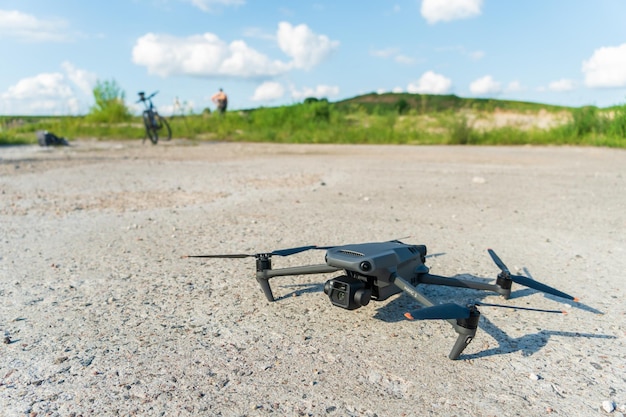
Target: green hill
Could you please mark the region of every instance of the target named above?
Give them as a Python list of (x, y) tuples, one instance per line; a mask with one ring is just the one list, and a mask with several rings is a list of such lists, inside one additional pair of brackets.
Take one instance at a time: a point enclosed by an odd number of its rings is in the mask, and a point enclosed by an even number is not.
[(571, 110), (571, 107), (559, 106), (528, 102), (482, 98), (462, 98), (455, 95), (442, 95), (395, 93), (370, 93), (339, 101), (334, 103), (340, 109), (350, 108), (356, 106), (361, 106), (369, 112), (374, 112), (378, 110), (399, 110), (403, 113), (413, 109), (423, 114), (434, 112), (466, 110), (485, 111), (492, 111), (496, 109), (517, 111), (524, 112), (545, 110), (552, 111)]

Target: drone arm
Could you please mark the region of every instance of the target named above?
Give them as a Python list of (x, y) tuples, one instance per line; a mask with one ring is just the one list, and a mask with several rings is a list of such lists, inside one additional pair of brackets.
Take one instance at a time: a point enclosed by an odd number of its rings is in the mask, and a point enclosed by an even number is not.
[(424, 295), (421, 293), (412, 285), (408, 281), (403, 278), (399, 276), (395, 275), (393, 278), (393, 283), (403, 291), (413, 298), (419, 303), (428, 307), (436, 305), (431, 301)]
[(510, 294), (510, 288), (503, 288), (498, 285), (478, 282), (456, 278), (440, 276), (427, 273), (418, 275), (418, 282), (425, 284), (438, 285), (455, 287), (468, 288), (478, 290), (492, 291), (501, 294), (508, 298), (508, 294)]
[[(433, 302), (420, 292), (409, 282), (403, 278), (396, 275), (393, 281), (393, 283), (419, 303), (427, 307), (435, 306), (435, 303)], [(456, 319), (447, 319), (447, 321), (455, 327), (456, 325)]]
[(302, 275), (324, 273), (330, 273), (339, 270), (338, 268), (332, 267), (325, 264), (291, 267), (276, 269), (267, 269), (261, 265), (261, 266), (257, 268), (256, 278), (264, 293), (268, 301), (271, 302), (275, 301), (269, 282), (270, 278), (281, 276)]
[(302, 275), (312, 274), (329, 273), (335, 272), (340, 269), (333, 267), (326, 264), (320, 264), (318, 265), (311, 265), (305, 266), (291, 267), (276, 269), (272, 269), (257, 271), (257, 277), (261, 277), (267, 279), (279, 276)]
[[(436, 306), (433, 302), (420, 292), (409, 282), (403, 278), (396, 275), (393, 281), (393, 283), (419, 303), (427, 307)], [(446, 319), (454, 327), (456, 327), (456, 319)]]
[[(456, 360), (467, 346), (474, 338), (478, 324), (479, 315), (478, 311), (474, 309), (466, 319), (447, 319), (458, 334), (457, 340), (448, 356), (451, 360)], [(392, 279), (395, 285), (417, 301), (427, 307), (432, 307), (436, 305), (420, 292), (406, 280), (396, 275)], [(448, 278), (424, 274), (432, 278), (446, 279)], [(457, 280), (459, 285), (464, 282), (461, 280)], [(439, 284), (443, 286), (448, 284)]]

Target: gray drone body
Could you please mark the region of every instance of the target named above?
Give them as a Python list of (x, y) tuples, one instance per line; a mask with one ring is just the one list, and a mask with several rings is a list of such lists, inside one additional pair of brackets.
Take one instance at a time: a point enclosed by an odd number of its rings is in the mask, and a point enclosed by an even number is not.
[(427, 252), (426, 245), (409, 245), (394, 241), (389, 242), (380, 242), (346, 245), (329, 248), (326, 253), (325, 260), (328, 265), (341, 269), (352, 271), (375, 277), (382, 282), (389, 282), (390, 272), (397, 272), (402, 276), (411, 276), (421, 273), (428, 273), (428, 269), (424, 264)]
[[(346, 245), (329, 248), (326, 253), (325, 260), (329, 266), (346, 271), (346, 275), (330, 280), (325, 286), (325, 291), (335, 305), (349, 309), (354, 309), (366, 305), (370, 301), (365, 296), (377, 301), (382, 301), (402, 290), (392, 282), (395, 276), (403, 276), (408, 278), (412, 285), (417, 285), (416, 278), (419, 274), (429, 273), (429, 269), (424, 264), (427, 251), (426, 245), (408, 245), (395, 241)], [(364, 283), (366, 294), (357, 297), (357, 303), (338, 303), (330, 290), (335, 287), (331, 284), (347, 280), (357, 286), (359, 280)]]
[[(417, 289), (418, 285), (425, 284), (474, 289), (494, 292), (506, 298), (510, 296), (513, 283), (570, 300), (577, 301), (574, 297), (528, 277), (512, 274), (496, 254), (489, 248), (488, 253), (501, 271), (493, 284), (473, 280), (442, 276), (431, 274), (425, 263), (427, 256), (427, 249), (425, 245), (412, 245), (395, 240), (393, 241), (352, 244), (328, 247), (306, 246), (253, 254), (203, 255), (190, 257), (211, 258), (239, 258), (254, 257), (256, 261), (256, 278), (269, 302), (276, 301), (268, 280), (275, 277), (294, 275), (334, 273), (342, 270), (343, 274), (325, 281), (324, 291), (333, 305), (348, 310), (353, 310), (367, 305), (371, 300), (382, 301), (395, 294), (403, 292), (424, 307), (405, 314), (409, 320), (442, 319), (449, 322), (458, 335), (457, 339), (449, 355), (450, 359), (457, 359), (465, 348), (474, 338), (478, 325), (480, 314), (476, 306), (486, 306), (513, 307), (493, 304), (477, 303), (464, 306), (453, 303), (436, 304)], [(325, 264), (301, 266), (273, 269), (271, 260), (272, 256), (285, 256), (316, 249), (326, 249)], [(548, 312), (562, 312), (557, 310), (534, 310)]]

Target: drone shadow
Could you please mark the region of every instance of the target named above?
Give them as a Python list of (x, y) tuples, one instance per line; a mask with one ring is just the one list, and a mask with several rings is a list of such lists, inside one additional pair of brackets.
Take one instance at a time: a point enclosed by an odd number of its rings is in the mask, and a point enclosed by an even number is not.
[[(583, 303), (565, 299), (549, 294), (543, 294), (545, 298), (562, 304), (566, 304), (571, 307), (588, 312), (596, 314), (606, 314), (601, 311)], [(509, 299), (513, 299), (520, 298), (531, 295), (536, 293), (540, 293), (542, 292), (530, 289), (523, 289), (512, 292)]]
[(546, 330), (541, 331), (516, 338), (512, 338), (492, 322), (482, 315), (479, 328), (492, 337), (498, 342), (498, 346), (494, 348), (484, 350), (476, 353), (460, 355), (460, 359), (475, 359), (498, 355), (508, 354), (520, 351), (523, 356), (530, 356), (537, 352), (546, 346), (551, 336), (556, 336), (578, 338), (616, 339), (618, 337), (611, 335), (573, 332)]
[(298, 296), (305, 294), (323, 292), (323, 283), (313, 283), (309, 284), (291, 284), (281, 285), (277, 287), (284, 288), (296, 288), (289, 292), (280, 296), (275, 296), (275, 301), (279, 301), (293, 297)]
[[(496, 347), (472, 354), (461, 355), (460, 359), (475, 359), (521, 351), (524, 356), (529, 356), (539, 351), (547, 344), (550, 337), (555, 336), (585, 338), (616, 339), (613, 335), (546, 330), (542, 330), (536, 333), (529, 334), (516, 338), (512, 338), (504, 331), (482, 314), (478, 328), (491, 336), (498, 343)], [(429, 298), (435, 301), (454, 302), (461, 305), (470, 304), (467, 300), (478, 301), (495, 294), (495, 293), (472, 289), (430, 285), (422, 285), (417, 288)], [(377, 310), (374, 318), (386, 322), (397, 322), (405, 320), (403, 316), (405, 312), (415, 308), (417, 303), (406, 294), (402, 294)], [(596, 314), (605, 314), (590, 306), (548, 294), (543, 294), (545, 298), (552, 300), (556, 303), (565, 304), (584, 311)], [(512, 292), (510, 299), (519, 299), (540, 292), (529, 288), (524, 288)], [(491, 282), (491, 279), (462, 274), (454, 277), (481, 282)]]
[[(419, 291), (436, 302), (453, 302), (463, 305), (470, 304), (474, 302), (481, 301), (487, 297), (497, 295), (496, 293), (468, 288), (424, 284), (417, 287)], [(396, 322), (404, 320), (403, 314), (407, 311), (415, 308), (417, 303), (405, 293), (378, 309), (374, 317), (382, 321), (389, 322)], [(520, 299), (524, 297), (539, 293), (545, 298), (553, 301), (559, 304), (564, 304), (577, 309), (595, 314), (604, 314), (604, 312), (583, 303), (565, 299), (556, 296), (532, 289), (523, 287), (513, 291), (510, 296), (509, 300)], [(494, 279), (474, 276), (467, 274), (459, 274), (452, 277), (455, 278), (484, 283), (493, 283)]]
[[(517, 338), (513, 338), (482, 314), (478, 328), (492, 337), (497, 342), (499, 346), (476, 353), (461, 355), (460, 359), (475, 359), (521, 351), (522, 355), (529, 356), (537, 352), (547, 345), (550, 338), (554, 336), (584, 338), (615, 339), (616, 337), (611, 335), (547, 330), (525, 335)], [(491, 292), (466, 288), (431, 285), (419, 285), (418, 289), (431, 299), (438, 301), (453, 302), (463, 305), (478, 301), (496, 294)], [(409, 296), (402, 293), (377, 309), (373, 317), (383, 322), (392, 323), (406, 320), (403, 314), (415, 308), (417, 303)], [(288, 292), (275, 298), (276, 302), (296, 296), (323, 292), (324, 283), (309, 283), (307, 284), (287, 284), (276, 286), (282, 289), (288, 289)], [(596, 314), (605, 314), (599, 310), (587, 305), (548, 294), (543, 294), (544, 297), (558, 303), (567, 305), (588, 312)], [(510, 301), (542, 292), (528, 288), (523, 288), (511, 292)], [(460, 274), (453, 277), (486, 283), (492, 282), (494, 279), (478, 277), (466, 274)], [(375, 301), (369, 305), (375, 305)]]
[[(570, 305), (570, 306), (589, 312), (596, 314), (603, 314), (605, 313), (592, 307), (584, 304), (579, 301), (567, 300), (548, 294), (544, 294), (545, 297), (552, 300)], [(535, 291), (528, 289), (516, 291), (514, 296), (517, 297), (518, 293), (524, 293), (524, 295), (532, 294)], [(525, 266), (522, 269), (525, 275), (529, 278), (534, 279), (529, 270)], [(513, 293), (511, 297), (513, 299)], [(518, 296), (523, 296), (522, 294)]]

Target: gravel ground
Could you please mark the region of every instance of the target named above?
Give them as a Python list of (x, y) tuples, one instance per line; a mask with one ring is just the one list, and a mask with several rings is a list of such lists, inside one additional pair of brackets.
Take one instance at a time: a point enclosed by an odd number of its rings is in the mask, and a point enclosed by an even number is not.
[[(623, 272), (626, 268), (626, 153), (621, 150), (567, 147), (434, 147), (258, 144), (168, 142), (155, 146), (133, 142), (77, 141), (71, 147), (51, 149), (28, 146), (0, 148), (0, 334), (0, 416), (63, 416), (114, 415), (301, 416), (582, 416), (626, 414), (626, 310)], [(417, 305), (404, 294), (350, 312), (331, 306), (321, 287), (333, 274), (276, 278), (271, 281), (277, 302), (267, 303), (254, 279), (254, 259), (180, 259), (185, 254), (259, 252), (311, 244), (330, 245), (399, 239), (408, 243), (425, 244), (435, 256), (426, 261), (434, 274), (493, 280), (498, 271), (485, 250), (493, 247), (510, 268), (583, 299), (577, 304), (516, 286), (510, 301), (481, 291), (424, 286), (421, 291), (438, 302), (493, 302), (516, 306), (568, 310), (568, 315), (483, 307), (479, 332), (458, 361), (446, 358), (457, 335), (445, 321), (406, 321), (402, 314)], [(274, 267), (323, 263), (323, 251), (310, 251), (287, 257), (274, 257)]]

